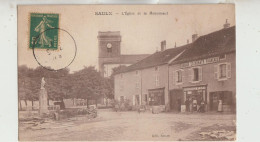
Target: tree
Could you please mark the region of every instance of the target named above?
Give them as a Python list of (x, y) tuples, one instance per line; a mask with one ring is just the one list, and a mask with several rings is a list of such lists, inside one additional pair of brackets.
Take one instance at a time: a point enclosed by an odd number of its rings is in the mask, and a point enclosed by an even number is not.
[(108, 99), (113, 99), (114, 95), (113, 80), (110, 78), (103, 78), (102, 83), (102, 88), (100, 96), (101, 96), (106, 100), (105, 102), (107, 107), (108, 103)]
[(113, 98), (113, 78), (103, 78), (100, 74), (93, 66), (85, 67), (81, 70), (70, 74), (68, 69), (65, 69), (57, 71), (53, 71), (47, 70), (41, 66), (34, 69), (31, 69), (25, 66), (18, 66), (18, 74), (19, 80), (18, 78), (19, 88), (19, 102), (21, 106), (20, 100), (23, 100), (27, 101), (28, 100), (32, 101), (32, 107), (33, 105), (33, 101), (38, 100), (38, 95), (40, 90), (41, 78), (44, 77), (46, 82), (45, 87), (48, 94), (48, 100), (62, 100), (65, 98), (75, 98), (84, 99), (88, 101), (90, 100), (94, 100), (97, 102), (98, 99), (102, 97), (109, 99)]
[(102, 85), (103, 77), (101, 77), (100, 73), (92, 66), (88, 67), (85, 67), (81, 70), (74, 73), (70, 76), (71, 82), (73, 85), (71, 88), (72, 91), (70, 92), (71, 96), (71, 97), (76, 98), (84, 99), (88, 101), (89, 100), (93, 100), (97, 101), (97, 99), (101, 96), (102, 92)]
[(127, 68), (127, 66), (123, 65), (119, 65), (121, 66), (115, 67), (112, 69), (113, 71), (111, 75), (111, 78), (113, 78), (115, 74), (119, 73)]
[(32, 101), (32, 110), (33, 108), (33, 102), (35, 99), (36, 101), (38, 97), (37, 93), (38, 89), (39, 91), (40, 83), (38, 83), (38, 78), (32, 75), (33, 73), (34, 75), (34, 70), (29, 68), (26, 66), (22, 66), (18, 67), (18, 96), (19, 94), (18, 98), (20, 107), (22, 110), (21, 101), (24, 100), (27, 107), (27, 100)]

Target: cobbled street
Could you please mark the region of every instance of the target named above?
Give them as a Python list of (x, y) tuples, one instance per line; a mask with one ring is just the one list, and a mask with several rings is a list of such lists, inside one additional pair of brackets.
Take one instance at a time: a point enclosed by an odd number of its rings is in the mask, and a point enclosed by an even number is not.
[(98, 117), (92, 120), (81, 118), (72, 118), (67, 120), (57, 121), (50, 121), (42, 124), (41, 129), (37, 130), (28, 129), (29, 124), (25, 124), (19, 123), (19, 140), (22, 141), (30, 140), (47, 141), (45, 140), (60, 141), (64, 140), (83, 141), (81, 140), (89, 141), (112, 140), (110, 141), (119, 140), (148, 140), (152, 141), (161, 140), (200, 140), (226, 140), (226, 139), (202, 136), (201, 133), (216, 131), (231, 131), (236, 132), (236, 119), (235, 114), (204, 113), (167, 113), (153, 114), (149, 111), (140, 114), (136, 111), (120, 112), (115, 112), (111, 110), (98, 110)]

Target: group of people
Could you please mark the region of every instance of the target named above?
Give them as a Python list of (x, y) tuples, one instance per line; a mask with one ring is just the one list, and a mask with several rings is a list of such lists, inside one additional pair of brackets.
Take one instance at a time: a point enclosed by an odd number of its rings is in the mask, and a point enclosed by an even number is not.
[(186, 108), (186, 112), (203, 112), (201, 113), (205, 112), (205, 101), (204, 103), (203, 98), (198, 99), (193, 97), (188, 97), (185, 102)]

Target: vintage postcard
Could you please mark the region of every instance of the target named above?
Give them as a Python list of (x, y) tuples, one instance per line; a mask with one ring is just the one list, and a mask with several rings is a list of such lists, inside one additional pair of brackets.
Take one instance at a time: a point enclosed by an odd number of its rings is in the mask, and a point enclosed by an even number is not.
[(207, 5), (18, 5), (18, 79), (19, 141), (236, 141), (236, 35), (235, 4), (209, 4)]

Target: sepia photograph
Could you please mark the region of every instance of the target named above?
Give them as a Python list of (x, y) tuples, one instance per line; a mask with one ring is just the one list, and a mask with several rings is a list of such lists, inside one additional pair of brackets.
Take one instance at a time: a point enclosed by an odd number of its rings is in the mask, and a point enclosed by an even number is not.
[(236, 29), (235, 4), (195, 4), (193, 5), (17, 5), (17, 13), (18, 83), (18, 125), (19, 141), (235, 141), (237, 136), (237, 128), (236, 115), (237, 109), (236, 102)]

